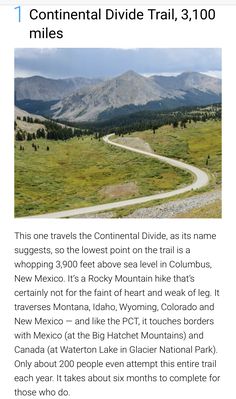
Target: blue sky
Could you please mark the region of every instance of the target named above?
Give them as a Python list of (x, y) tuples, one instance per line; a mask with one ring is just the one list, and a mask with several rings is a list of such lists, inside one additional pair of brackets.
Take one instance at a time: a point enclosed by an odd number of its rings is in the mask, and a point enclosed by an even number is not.
[(133, 70), (138, 73), (147, 75), (154, 74), (175, 74), (187, 71), (194, 71), (213, 74), (220, 77), (221, 67), (221, 49), (193, 48), (165, 49), (110, 49), (100, 48), (94, 49), (88, 48), (82, 49), (44, 48), (40, 49), (36, 48), (30, 49), (15, 49), (15, 76), (23, 77), (37, 75), (53, 78), (81, 77), (112, 77), (123, 73), (129, 70)]

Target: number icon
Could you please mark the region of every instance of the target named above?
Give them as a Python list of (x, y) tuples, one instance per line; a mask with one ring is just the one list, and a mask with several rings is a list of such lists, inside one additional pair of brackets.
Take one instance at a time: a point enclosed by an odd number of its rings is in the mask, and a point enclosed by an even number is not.
[(21, 22), (21, 6), (18, 6), (13, 9), (18, 10), (18, 22)]

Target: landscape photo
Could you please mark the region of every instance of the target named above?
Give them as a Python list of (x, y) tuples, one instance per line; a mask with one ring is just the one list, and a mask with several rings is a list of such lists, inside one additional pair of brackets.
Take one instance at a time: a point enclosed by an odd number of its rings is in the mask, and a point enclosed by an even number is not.
[(60, 218), (221, 218), (221, 169), (222, 159), (221, 108), (222, 91), (221, 70), (221, 49), (201, 48), (157, 48), (109, 49), (101, 48), (55, 49), (22, 48), (15, 50), (15, 124), (14, 128), (15, 142), (15, 217)]

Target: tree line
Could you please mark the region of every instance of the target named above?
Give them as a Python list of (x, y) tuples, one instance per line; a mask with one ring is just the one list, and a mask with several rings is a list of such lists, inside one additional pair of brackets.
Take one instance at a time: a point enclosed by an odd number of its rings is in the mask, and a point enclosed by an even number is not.
[(189, 107), (183, 108), (173, 111), (157, 112), (159, 111), (144, 111), (101, 122), (90, 122), (72, 123), (65, 121), (58, 123), (57, 121), (49, 120), (40, 120), (36, 118), (28, 117), (23, 116), (23, 121), (30, 123), (39, 123), (44, 126), (44, 128), (40, 128), (34, 133), (30, 133), (17, 128), (17, 122), (15, 122), (15, 128), (17, 131), (15, 137), (17, 141), (29, 141), (41, 138), (44, 138), (48, 140), (60, 140), (65, 141), (75, 137), (81, 138), (80, 137), (93, 135), (98, 140), (105, 135), (112, 133), (119, 135), (135, 132), (135, 131), (152, 130), (154, 134), (160, 126), (171, 125), (175, 128), (180, 127), (185, 129), (188, 123), (205, 122), (209, 120), (221, 120), (221, 104), (217, 104), (206, 107)]
[(173, 125), (173, 127), (180, 127), (185, 128), (188, 123), (205, 122), (209, 120), (221, 120), (221, 104), (215, 104), (215, 105), (204, 107), (189, 107), (183, 108), (173, 111), (167, 111), (163, 112), (157, 111), (144, 111), (127, 115), (122, 117), (118, 117), (107, 121), (99, 122), (91, 122), (69, 123), (69, 125), (75, 127), (75, 128), (86, 129), (99, 138), (110, 133), (114, 133), (120, 135), (130, 133), (137, 131), (152, 130), (156, 130), (162, 126), (167, 125)]

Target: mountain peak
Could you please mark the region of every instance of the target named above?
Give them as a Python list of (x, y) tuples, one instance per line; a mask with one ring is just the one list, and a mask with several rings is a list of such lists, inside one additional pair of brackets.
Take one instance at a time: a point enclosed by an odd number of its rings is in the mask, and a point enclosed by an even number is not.
[(139, 77), (141, 77), (141, 75), (140, 75), (134, 71), (133, 70), (129, 70), (125, 72), (118, 77), (126, 78)]
[(189, 76), (197, 76), (201, 75), (199, 76), (203, 75), (203, 74), (199, 72), (190, 71), (186, 71), (184, 72), (183, 72), (179, 75), (178, 76), (188, 77)]

